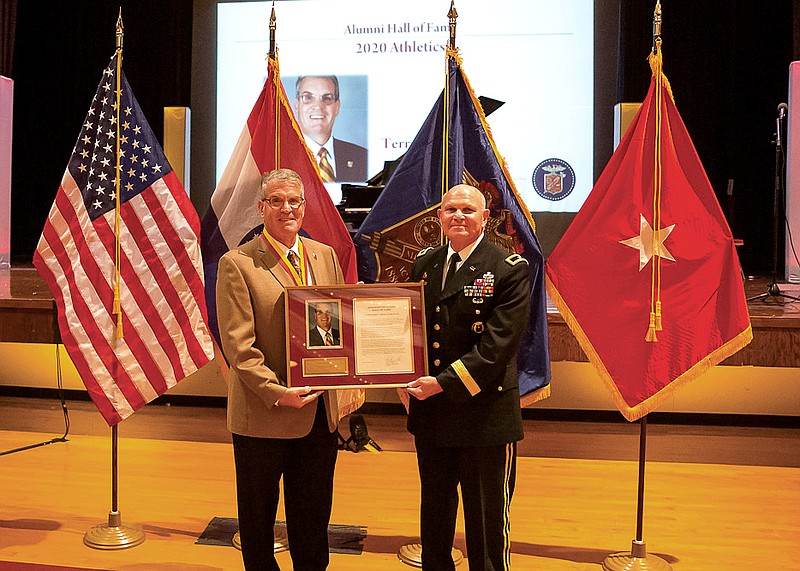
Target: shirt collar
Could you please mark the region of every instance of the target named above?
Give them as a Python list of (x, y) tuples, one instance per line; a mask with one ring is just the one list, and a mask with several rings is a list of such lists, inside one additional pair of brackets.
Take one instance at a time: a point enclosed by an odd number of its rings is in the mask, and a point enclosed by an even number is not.
[(305, 141), (307, 146), (314, 156), (317, 159), (319, 154), (320, 149), (324, 147), (331, 158), (331, 160), (334, 155), (333, 144), (333, 137), (331, 137), (322, 145), (319, 144), (311, 138), (304, 136)]
[[(482, 240), (485, 234), (481, 233), (476, 240), (457, 252), (459, 255), (462, 264), (467, 259)], [(451, 244), (449, 244), (446, 259), (448, 260), (451, 258), (452, 254), (456, 253)]]

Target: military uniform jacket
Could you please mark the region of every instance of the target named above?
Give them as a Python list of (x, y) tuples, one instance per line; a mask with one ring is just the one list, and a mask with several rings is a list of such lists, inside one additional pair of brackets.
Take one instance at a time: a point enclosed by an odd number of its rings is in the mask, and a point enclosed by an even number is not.
[(525, 260), (516, 254), (511, 255), (490, 243), (484, 237), (442, 291), (441, 287), (447, 252), (446, 246), (421, 252), (412, 268), (411, 281), (424, 281), (429, 374), (436, 377), (444, 391), (423, 401), (411, 397), (408, 426), (419, 442), (437, 446), (488, 446), (517, 441), (523, 438), (516, 360), (516, 352), (528, 320), (530, 299), (529, 268)]
[[(227, 252), (219, 261), (217, 287), (217, 308), (222, 349), (230, 365), (228, 392), (228, 427), (231, 432), (245, 436), (279, 438), (298, 438), (310, 433), (317, 407), (316, 401), (299, 409), (273, 406), (286, 390), (285, 286), (295, 284), (289, 272), (282, 265), (260, 235), (237, 249)], [(301, 237), (314, 284), (320, 285), (344, 283), (343, 274), (334, 250), (326, 245)], [(325, 400), (329, 429), (333, 431), (338, 423), (337, 391), (326, 391), (319, 398)]]

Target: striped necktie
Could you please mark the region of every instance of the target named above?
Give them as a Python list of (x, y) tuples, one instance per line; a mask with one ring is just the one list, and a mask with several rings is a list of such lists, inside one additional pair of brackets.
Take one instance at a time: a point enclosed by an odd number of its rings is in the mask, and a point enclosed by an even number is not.
[(333, 340), (330, 332), (326, 332), (325, 341), (325, 345), (328, 346), (332, 346), (333, 344)]
[(321, 176), (324, 182), (335, 182), (335, 177), (333, 168), (330, 163), (328, 159), (328, 152), (323, 146), (318, 153), (319, 159), (319, 167)]
[(301, 269), (300, 260), (297, 254), (292, 250), (287, 251), (287, 257), (290, 263), (296, 272), (299, 279), (302, 281), (302, 277), (303, 275)]

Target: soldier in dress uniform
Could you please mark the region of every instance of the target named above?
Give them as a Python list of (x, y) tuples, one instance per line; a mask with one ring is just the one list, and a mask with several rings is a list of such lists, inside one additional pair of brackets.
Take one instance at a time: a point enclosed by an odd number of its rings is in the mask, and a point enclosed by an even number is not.
[(521, 256), (507, 252), (491, 244), (482, 234), (489, 216), (485, 198), (479, 190), (469, 185), (456, 185), (446, 193), (437, 214), (450, 244), (421, 251), (413, 265), (410, 281), (424, 281), (427, 330), (429, 375), (410, 382), (405, 390), (409, 398), (408, 430), (414, 435), (421, 483), (421, 526), (422, 568), (431, 571), (454, 569), (451, 552), (455, 531), (460, 484), (464, 507), (467, 556), (470, 571), (508, 569), (510, 564), (509, 508), (515, 482), (516, 442), (523, 438), (516, 360), (517, 349), (528, 321), (530, 291), (527, 262)]

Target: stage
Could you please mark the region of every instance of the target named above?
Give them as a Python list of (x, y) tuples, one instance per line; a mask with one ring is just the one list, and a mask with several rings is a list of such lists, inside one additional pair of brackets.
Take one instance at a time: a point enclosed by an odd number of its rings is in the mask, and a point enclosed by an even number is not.
[[(110, 432), (90, 402), (70, 403), (72, 426), (69, 441), (9, 455), (0, 462), (4, 499), (0, 506), (0, 570), (15, 562), (99, 569), (224, 571), (242, 569), (240, 554), (232, 547), (195, 543), (213, 518), (236, 518), (233, 457), (224, 409), (149, 405), (120, 425), (120, 511), (124, 522), (143, 526), (147, 540), (139, 547), (117, 552), (96, 551), (82, 545), (83, 533), (106, 520), (110, 504)], [(649, 550), (670, 562), (675, 571), (725, 571), (733, 569), (799, 569), (800, 522), (796, 507), (800, 501), (800, 453), (796, 429), (664, 425), (649, 424), (643, 536)], [(512, 570), (525, 571), (598, 570), (607, 554), (628, 550), (635, 533), (638, 437), (639, 424), (525, 421), (525, 439), (520, 443), (515, 493), (511, 508)], [(360, 555), (333, 553), (330, 571), (410, 570), (395, 555), (401, 546), (418, 540), (419, 485), (413, 443), (401, 415), (365, 415), (370, 434), (385, 452), (341, 452), (337, 463), (332, 524), (367, 527)], [(0, 397), (0, 451), (60, 435), (64, 425), (58, 401)], [(455, 546), (464, 550), (463, 520), (459, 518)], [(277, 556), (283, 569), (291, 569), (288, 552)]]
[[(195, 544), (213, 518), (235, 518), (236, 512), (230, 435), (225, 428), (225, 408), (151, 405), (137, 412), (120, 426), (120, 509), (124, 522), (142, 525), (148, 539), (140, 546), (120, 552), (93, 551), (82, 544), (83, 533), (106, 520), (110, 504), (110, 431), (90, 402), (69, 402), (71, 425), (69, 440), (5, 456), (0, 468), (6, 500), (0, 508), (0, 569), (19, 563), (105, 569), (175, 569), (218, 570), (241, 569), (240, 554), (232, 547)], [(667, 559), (676, 570), (756, 568), (800, 569), (797, 563), (800, 526), (796, 511), (800, 495), (798, 432), (785, 417), (780, 425), (769, 422), (738, 426), (650, 424), (648, 438), (644, 536), (649, 551)], [(512, 564), (516, 570), (596, 570), (608, 554), (629, 550), (635, 531), (638, 439), (639, 424), (620, 421), (616, 422), (560, 422), (525, 420), (525, 438), (519, 445), (518, 476), (511, 516)], [(401, 415), (366, 415), (370, 436), (385, 449), (382, 454), (340, 452), (332, 524), (366, 527), (361, 555), (332, 554), (331, 571), (410, 569), (396, 559), (399, 547), (417, 540), (419, 488), (413, 445)], [(58, 341), (54, 302), (34, 269), (15, 269), (4, 273), (0, 282), (0, 340), (8, 343), (14, 356), (25, 346)], [(800, 368), (800, 304), (750, 303), (755, 342), (726, 364)], [(17, 398), (0, 396), (0, 450), (21, 447), (62, 434), (64, 423), (58, 399)], [(591, 367), (559, 314), (548, 314), (553, 366)], [(717, 367), (729, 377), (738, 372), (779, 371), (754, 367)], [(767, 280), (748, 281), (748, 296), (766, 291)], [(782, 393), (792, 416), (797, 414), (795, 391)], [(555, 394), (579, 390), (558, 379)], [(463, 522), (459, 521), (455, 545), (464, 550)], [(278, 561), (289, 568), (289, 553), (282, 553)], [(694, 383), (682, 393), (714, 382)], [(562, 398), (557, 394), (537, 406)]]
[[(59, 340), (55, 304), (49, 291), (34, 268), (13, 268), (9, 270), (0, 270), (0, 342), (37, 343), (53, 343)], [(800, 302), (777, 303), (773, 298), (765, 301), (753, 301), (748, 304), (753, 331), (753, 342), (721, 364), (725, 365), (747, 365), (769, 367), (800, 367)], [(586, 362), (587, 358), (561, 316), (552, 310), (548, 315), (551, 361)], [(745, 279), (745, 291), (748, 298), (766, 292), (770, 281), (765, 278)], [(780, 284), (783, 291), (800, 298), (800, 284)]]

